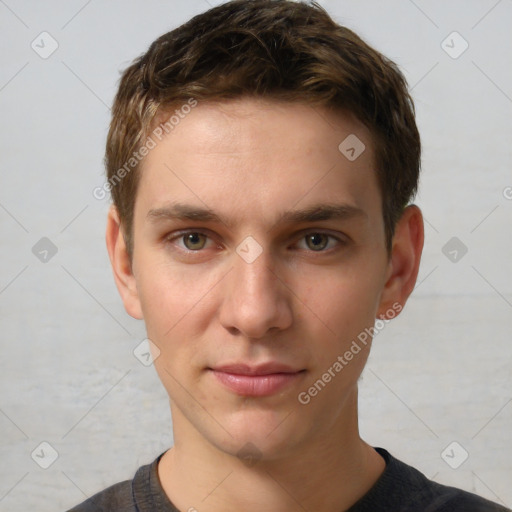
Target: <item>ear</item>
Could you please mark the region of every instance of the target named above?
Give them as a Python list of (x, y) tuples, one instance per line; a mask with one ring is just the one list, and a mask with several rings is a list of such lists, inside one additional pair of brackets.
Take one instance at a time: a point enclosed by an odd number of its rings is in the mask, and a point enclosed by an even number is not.
[(107, 220), (106, 237), (106, 243), (117, 288), (122, 299), (126, 310), (129, 315), (137, 319), (143, 319), (142, 311), (135, 278), (132, 269), (132, 263), (128, 254), (117, 209), (113, 205), (109, 211)]
[(415, 286), (419, 268), (424, 239), (424, 225), (421, 211), (416, 205), (409, 205), (404, 211), (396, 226), (392, 242), (392, 248), (386, 280), (381, 296), (377, 317), (385, 319), (387, 316), (387, 312), (393, 310), (393, 317), (397, 315), (396, 307), (397, 303), (401, 305), (400, 312)]

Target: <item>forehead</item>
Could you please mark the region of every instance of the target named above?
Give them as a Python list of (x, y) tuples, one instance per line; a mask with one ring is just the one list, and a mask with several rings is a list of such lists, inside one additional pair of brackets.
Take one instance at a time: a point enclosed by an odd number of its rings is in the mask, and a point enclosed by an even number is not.
[[(190, 101), (174, 105), (171, 110), (159, 112), (152, 124), (153, 131), (163, 131), (164, 144), (173, 140), (178, 144), (180, 140), (187, 140), (187, 146), (181, 148), (183, 153), (192, 152), (197, 155), (210, 153), (213, 149), (215, 153), (255, 149), (263, 140), (268, 145), (271, 139), (280, 146), (281, 152), (301, 151), (307, 148), (311, 153), (315, 148), (321, 151), (328, 149), (337, 150), (341, 136), (355, 135), (366, 143), (371, 145), (371, 136), (369, 130), (351, 112), (320, 106), (314, 106), (299, 102), (286, 102), (273, 99), (244, 97), (232, 100), (196, 102), (195, 108), (189, 108)], [(198, 143), (193, 148), (194, 141)], [(367, 155), (372, 153), (371, 148)], [(158, 136), (159, 141), (163, 138)]]
[(143, 160), (136, 207), (147, 211), (168, 203), (178, 196), (209, 207), (239, 207), (239, 213), (260, 215), (283, 206), (288, 209), (299, 202), (313, 201), (344, 202), (360, 208), (364, 207), (380, 211), (380, 200), (374, 168), (373, 149), (369, 130), (351, 114), (305, 104), (245, 98), (223, 102), (204, 102), (174, 117), (172, 125), (164, 123), (177, 111), (160, 115), (155, 129), (165, 132), (160, 140), (153, 135), (156, 145)]

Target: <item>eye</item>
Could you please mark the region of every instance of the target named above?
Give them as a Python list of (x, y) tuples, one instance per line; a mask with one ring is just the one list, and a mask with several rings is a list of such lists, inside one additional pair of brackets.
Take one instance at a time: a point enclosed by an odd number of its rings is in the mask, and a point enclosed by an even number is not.
[(303, 236), (301, 240), (305, 240), (307, 248), (315, 252), (320, 252), (324, 251), (329, 244), (329, 240), (336, 242), (330, 246), (343, 243), (341, 240), (327, 233), (319, 232), (310, 232)]
[(186, 234), (182, 236), (185, 246), (190, 250), (199, 250), (203, 248), (206, 243), (207, 236), (202, 233), (195, 232), (191, 232)]
[(173, 257), (187, 261), (202, 261), (206, 258), (210, 258), (216, 250), (221, 249), (220, 245), (216, 241), (217, 237), (208, 230), (200, 231), (193, 229), (184, 229), (168, 234), (164, 239), (167, 249), (172, 252)]

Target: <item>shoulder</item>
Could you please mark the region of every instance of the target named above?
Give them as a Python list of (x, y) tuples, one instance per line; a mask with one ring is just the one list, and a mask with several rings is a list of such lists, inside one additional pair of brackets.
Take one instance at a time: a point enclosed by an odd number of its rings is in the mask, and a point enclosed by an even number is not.
[(477, 495), (460, 489), (436, 483), (431, 481), (424, 477), (426, 482), (426, 487), (428, 491), (426, 503), (430, 504), (425, 510), (429, 512), (510, 512), (510, 510), (494, 502), (492, 502)]
[(132, 482), (127, 480), (113, 485), (94, 495), (68, 511), (69, 512), (108, 512), (106, 511), (132, 512), (136, 511), (132, 493)]
[(392, 510), (404, 512), (510, 512), (509, 509), (485, 499), (475, 494), (456, 488), (440, 484), (430, 480), (419, 471), (393, 457), (385, 449), (377, 448), (378, 453), (386, 460), (386, 469), (381, 477), (363, 500), (365, 505), (378, 505), (372, 510)]
[(115, 484), (99, 492), (68, 511), (69, 512), (138, 512), (142, 509), (147, 510), (153, 510), (154, 490), (157, 464), (163, 453), (150, 464), (142, 466), (137, 470), (133, 480), (126, 480)]

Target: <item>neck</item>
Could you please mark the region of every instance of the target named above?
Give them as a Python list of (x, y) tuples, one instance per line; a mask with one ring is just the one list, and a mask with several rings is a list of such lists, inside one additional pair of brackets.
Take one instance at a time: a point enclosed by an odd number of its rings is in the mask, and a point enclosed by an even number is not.
[(378, 453), (359, 437), (357, 422), (357, 390), (355, 390), (340, 418), (326, 430), (319, 429), (316, 435), (279, 456), (244, 462), (235, 455), (219, 449), (207, 440), (176, 410), (172, 410), (175, 445), (160, 460), (158, 472), (164, 490), (178, 510), (190, 511), (207, 509), (211, 512), (223, 512), (239, 510), (250, 512), (269, 510), (280, 512), (294, 512), (300, 510), (314, 510), (318, 512), (338, 512), (349, 508), (369, 490), (383, 472), (385, 463)]

